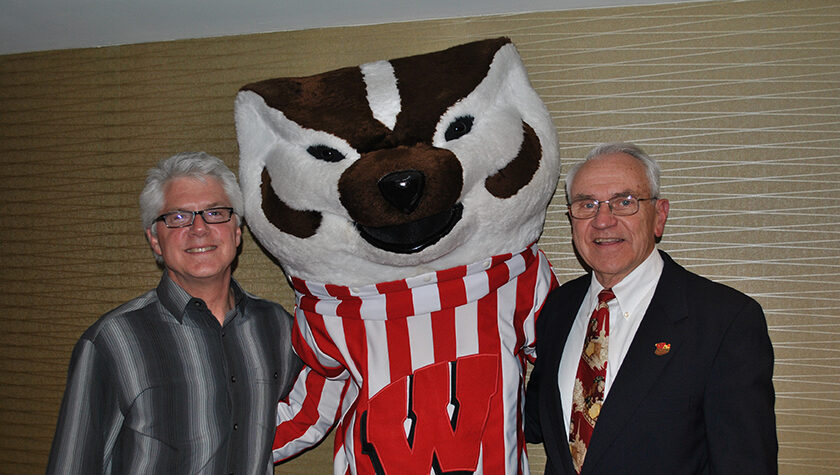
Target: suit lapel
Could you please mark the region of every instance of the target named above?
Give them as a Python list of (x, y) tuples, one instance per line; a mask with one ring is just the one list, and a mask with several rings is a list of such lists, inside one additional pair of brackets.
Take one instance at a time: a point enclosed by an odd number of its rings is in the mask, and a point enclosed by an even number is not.
[(563, 469), (560, 473), (575, 474), (568, 444), (568, 434), (565, 429), (565, 422), (568, 417), (563, 414), (561, 398), (557, 381), (557, 377), (565, 343), (578, 311), (590, 284), (591, 273), (561, 287), (562, 291), (558, 296), (558, 307), (553, 312), (551, 324), (542, 332), (538, 331), (538, 335), (557, 335), (557, 339), (548, 351), (539, 350), (538, 359), (543, 357), (550, 362), (543, 370), (544, 384), (548, 384), (550, 388), (547, 404), (543, 405), (543, 409), (548, 411), (547, 417), (543, 417), (543, 432), (550, 431), (555, 434), (544, 438), (544, 445), (547, 452), (554, 452), (552, 459), (555, 463), (561, 465), (556, 469)]
[[(664, 253), (660, 252), (665, 262), (662, 274), (652, 300), (607, 396), (594, 431), (586, 456), (583, 469), (584, 473), (593, 469), (623, 429), (671, 359), (681, 349), (685, 334), (684, 320), (688, 314), (684, 295), (685, 271), (677, 265)], [(660, 356), (655, 353), (656, 345), (659, 341), (671, 344), (670, 352)]]

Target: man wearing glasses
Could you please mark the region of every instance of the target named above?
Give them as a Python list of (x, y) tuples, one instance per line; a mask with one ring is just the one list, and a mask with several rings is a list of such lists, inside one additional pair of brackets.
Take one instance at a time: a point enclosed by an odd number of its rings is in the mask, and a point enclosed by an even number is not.
[(286, 395), (302, 367), (290, 344), (292, 318), (278, 305), (249, 295), (230, 277), (241, 238), (242, 195), (233, 173), (219, 159), (203, 153), (182, 153), (164, 160), (150, 170), (140, 198), (141, 215), (147, 238), (156, 257), (165, 269), (157, 288), (105, 314), (82, 335), (74, 350), (47, 473), (238, 474), (273, 473), (271, 451), (278, 400)]
[(654, 247), (663, 234), (670, 203), (659, 196), (659, 165), (637, 146), (625, 143), (600, 144), (566, 174), (566, 190), (574, 247), (591, 272), (561, 286), (548, 296), (537, 323), (537, 360), (526, 391), (525, 430), (528, 442), (544, 444), (547, 457), (546, 474), (570, 474), (777, 473), (777, 445), (774, 410), (773, 353), (763, 312), (758, 303), (742, 293), (689, 272)]

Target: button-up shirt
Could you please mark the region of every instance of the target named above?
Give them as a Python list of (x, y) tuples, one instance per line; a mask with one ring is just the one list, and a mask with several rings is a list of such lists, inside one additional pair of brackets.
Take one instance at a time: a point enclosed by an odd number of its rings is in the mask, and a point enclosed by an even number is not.
[[(604, 399), (608, 397), (609, 391), (651, 301), (663, 269), (663, 261), (658, 251), (654, 250), (644, 261), (612, 288), (616, 298), (608, 302), (610, 312), (609, 325), (608, 361), (606, 371)], [(605, 288), (593, 276), (586, 296), (583, 301), (567, 338), (558, 372), (558, 382), (564, 414), (569, 415), (565, 421), (567, 434), (569, 430), (572, 404), (572, 394), (589, 319), (598, 302), (598, 293)]]
[(255, 297), (243, 291), (235, 281), (230, 281), (235, 303), (221, 326), (202, 300), (192, 297), (165, 274), (157, 288), (105, 314), (82, 335), (73, 352), (47, 473), (240, 474), (272, 474), (271, 446), (274, 432), (277, 401), (287, 393), (302, 365), (290, 346), (291, 318), (280, 305)]

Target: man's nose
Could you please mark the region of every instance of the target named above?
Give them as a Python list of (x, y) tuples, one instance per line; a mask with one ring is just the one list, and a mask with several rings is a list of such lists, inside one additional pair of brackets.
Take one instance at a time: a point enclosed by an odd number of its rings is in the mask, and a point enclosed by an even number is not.
[(607, 227), (613, 225), (616, 221), (608, 202), (600, 202), (597, 210), (595, 215), (592, 219), (592, 223), (594, 227), (602, 228)]
[(201, 214), (196, 214), (196, 215), (190, 228), (191, 233), (196, 234), (202, 234), (207, 232), (209, 226), (204, 219), (203, 213)]

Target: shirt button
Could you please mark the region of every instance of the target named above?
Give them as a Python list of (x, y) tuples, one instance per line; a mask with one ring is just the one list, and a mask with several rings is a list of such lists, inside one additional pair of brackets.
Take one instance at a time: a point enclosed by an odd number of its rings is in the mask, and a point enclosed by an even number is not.
[(238, 424), (234, 424), (233, 427), (234, 430), (238, 430)]
[(274, 372), (274, 376), (273, 374), (274, 379), (278, 379), (279, 375), (278, 372)]
[(236, 382), (236, 378), (235, 376), (231, 376), (231, 382), (235, 383)]

